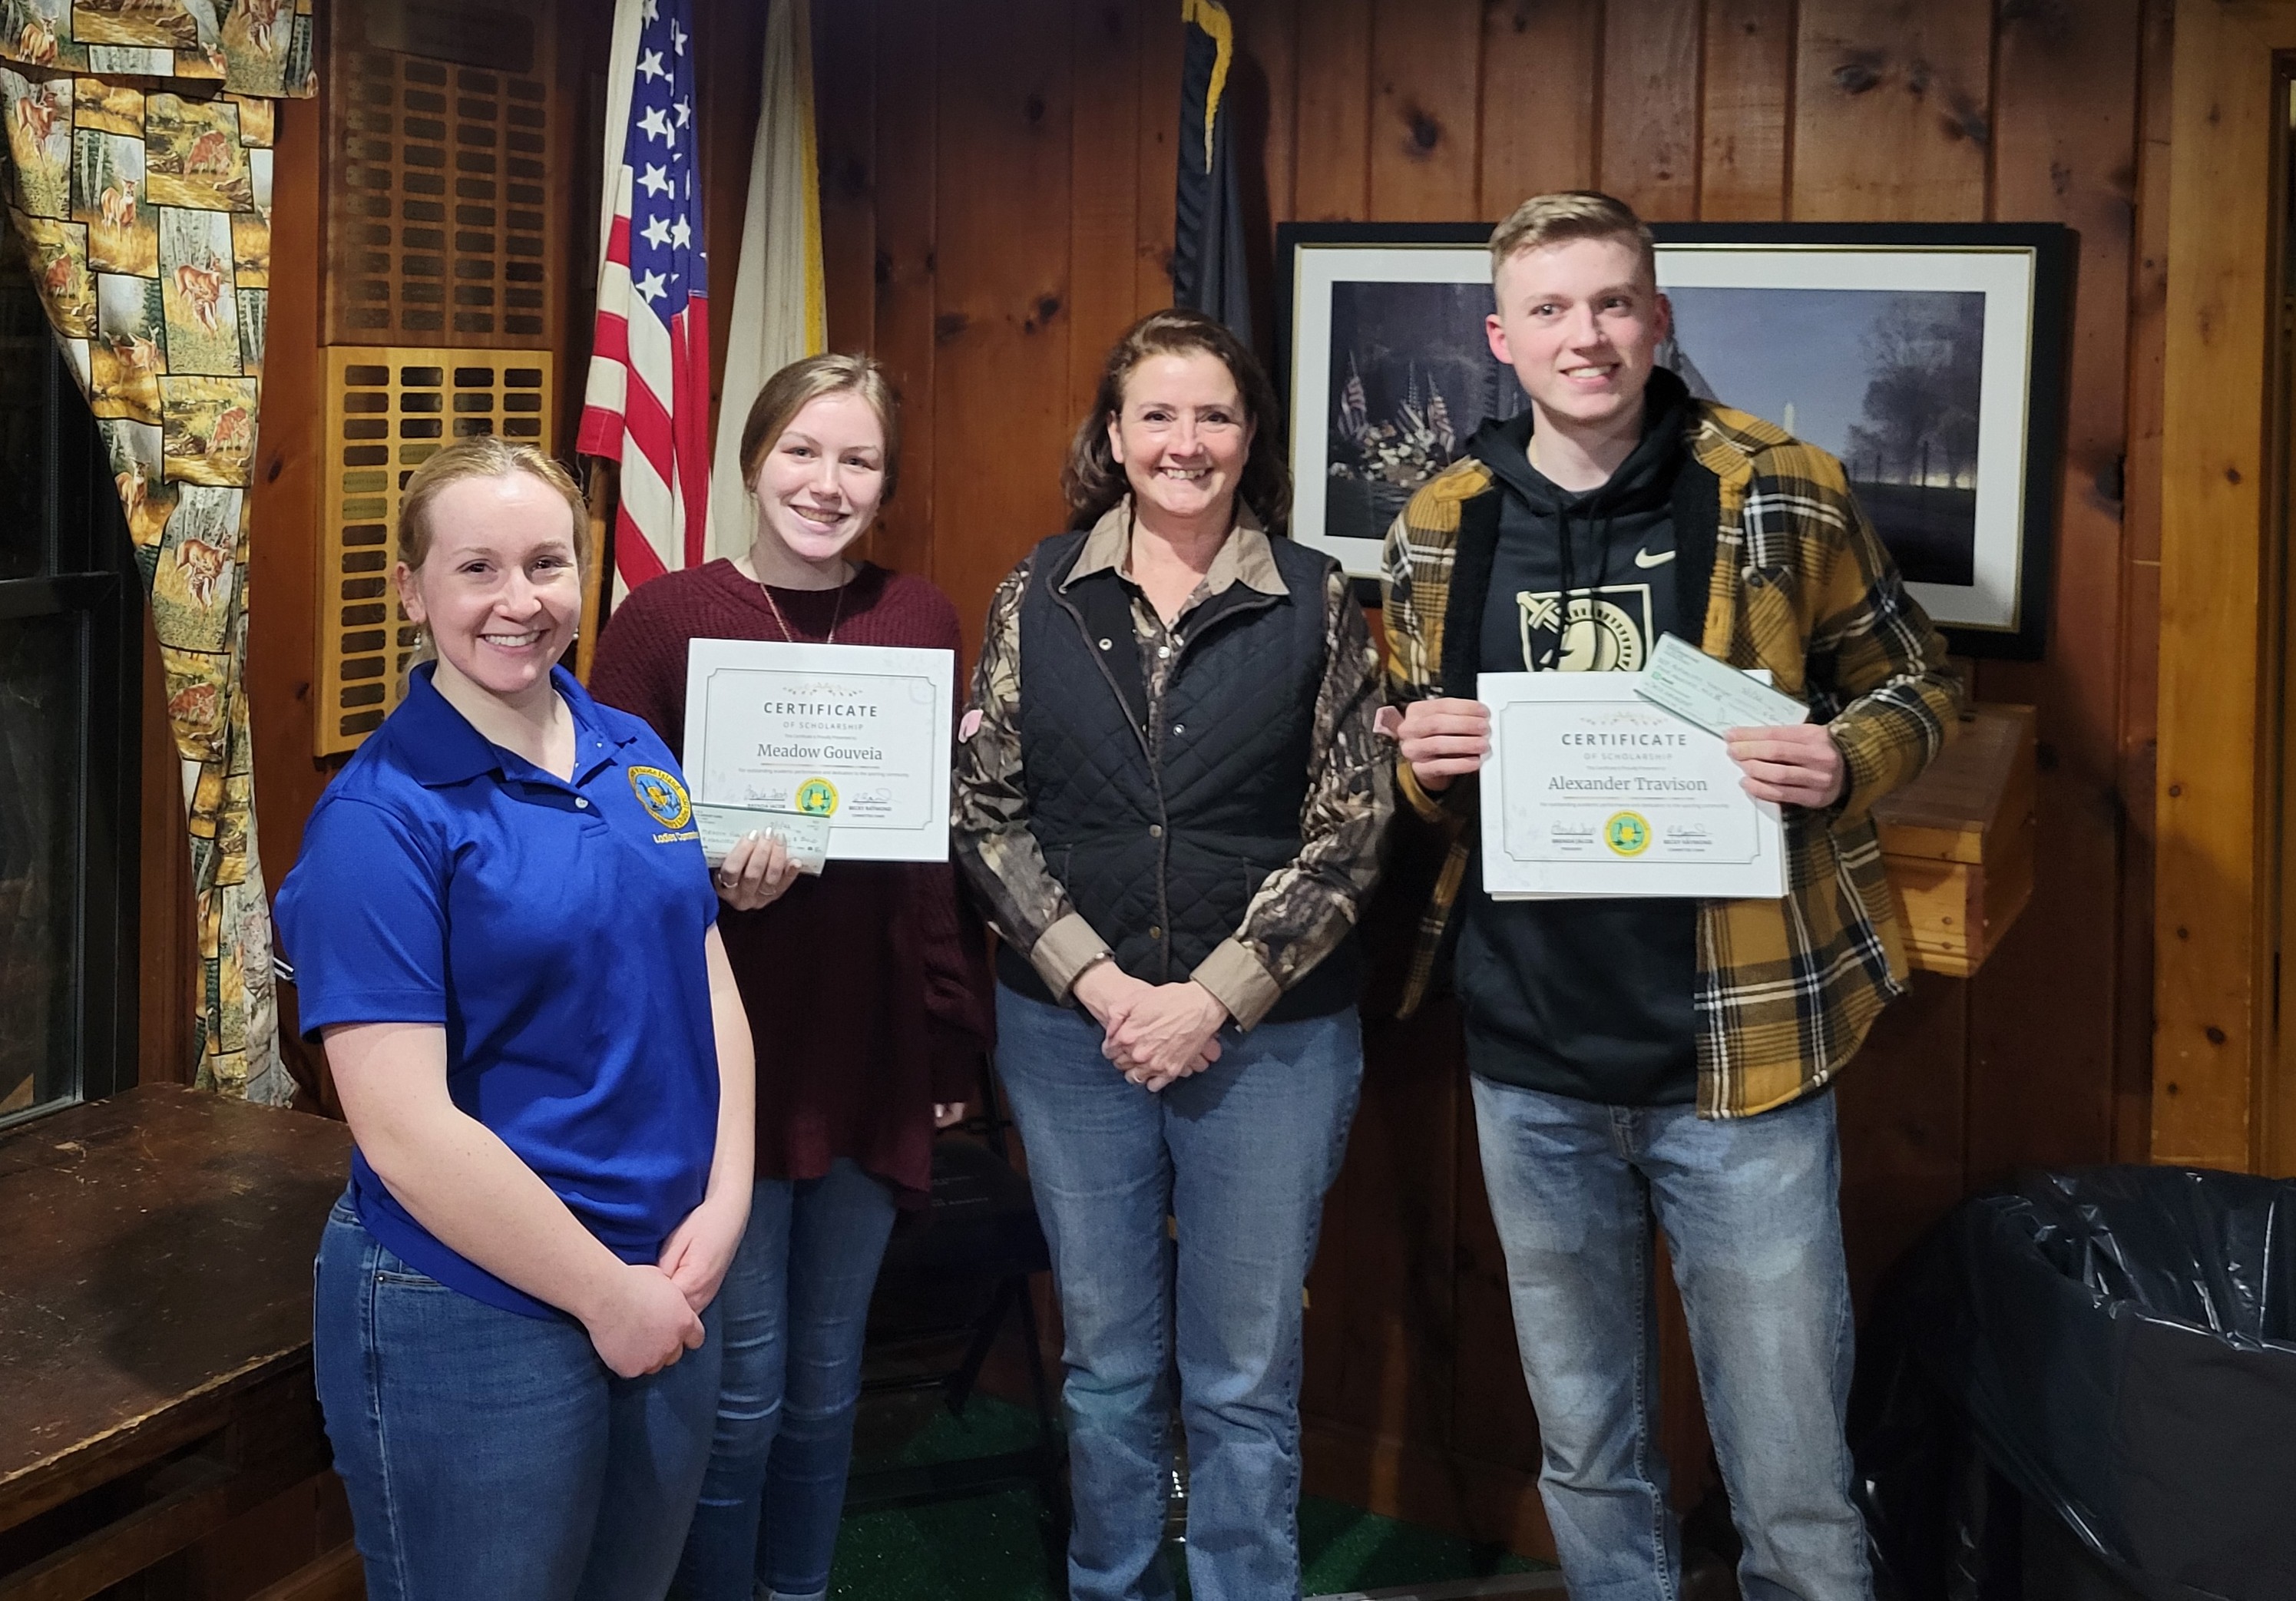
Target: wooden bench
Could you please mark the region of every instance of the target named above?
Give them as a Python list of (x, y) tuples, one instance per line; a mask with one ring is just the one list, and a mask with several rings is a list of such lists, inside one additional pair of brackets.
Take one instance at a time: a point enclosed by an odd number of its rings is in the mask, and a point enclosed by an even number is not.
[[(351, 1138), (342, 1124), (168, 1086), (146, 1086), (0, 1133), (0, 1601), (79, 1601), (151, 1568), (328, 1471), (330, 1457), (313, 1390), (310, 1351), (312, 1260), (329, 1209), (345, 1183)], [(363, 1593), (349, 1547), (312, 1553), (309, 1541), (265, 1597), (314, 1601)], [(176, 1584), (168, 1594), (219, 1595), (207, 1586)]]

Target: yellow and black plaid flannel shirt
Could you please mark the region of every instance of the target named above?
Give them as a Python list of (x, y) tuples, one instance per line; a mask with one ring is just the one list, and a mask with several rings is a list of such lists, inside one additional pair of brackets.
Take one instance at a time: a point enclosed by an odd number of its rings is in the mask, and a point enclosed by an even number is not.
[[(1904, 585), (1833, 456), (1748, 414), (1699, 400), (1688, 423), (1689, 457), (1719, 480), (1719, 516), (1702, 648), (1738, 669), (1768, 669), (1775, 686), (1809, 705), (1845, 755), (1848, 788), (1833, 809), (1786, 812), (1790, 889), (1785, 899), (1701, 902), (1698, 923), (1696, 1016), (1700, 1115), (1718, 1118), (1751, 1115), (1792, 1102), (1829, 1083), (1855, 1052), (1883, 1005), (1903, 991), (1906, 964), (1870, 810), (1877, 798), (1913, 779), (1942, 746), (1958, 715), (1961, 690), (1938, 633)], [(1470, 456), (1417, 490), (1386, 537), (1383, 556), (1390, 700), (1398, 704), (1441, 694), (1472, 694), (1473, 686), (1441, 683), (1446, 612), (1464, 507), (1498, 490), (1489, 467)], [(1429, 989), (1473, 850), (1477, 784), (1468, 778), (1431, 795), (1399, 762), (1398, 791), (1419, 822), (1437, 829), (1448, 849), (1421, 920), (1400, 1009), (1408, 1015)]]

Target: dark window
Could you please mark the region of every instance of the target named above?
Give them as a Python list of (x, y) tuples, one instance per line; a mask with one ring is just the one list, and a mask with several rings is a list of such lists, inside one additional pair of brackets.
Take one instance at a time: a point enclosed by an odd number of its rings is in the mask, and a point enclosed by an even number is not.
[(79, 390), (62, 361), (31, 288), (11, 260), (0, 273), (0, 1124), (111, 1091), (133, 1080), (135, 998), (134, 961), (142, 595), (107, 457)]

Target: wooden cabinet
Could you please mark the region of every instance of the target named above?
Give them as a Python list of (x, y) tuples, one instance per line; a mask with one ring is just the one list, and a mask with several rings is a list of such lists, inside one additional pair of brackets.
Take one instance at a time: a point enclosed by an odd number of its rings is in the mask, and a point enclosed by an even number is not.
[(2030, 706), (1976, 705), (1964, 713), (1950, 743), (1915, 783), (1877, 802), (1874, 813), (1911, 965), (1917, 969), (1965, 978), (1975, 973), (2031, 898), (2037, 836), (2036, 710)]

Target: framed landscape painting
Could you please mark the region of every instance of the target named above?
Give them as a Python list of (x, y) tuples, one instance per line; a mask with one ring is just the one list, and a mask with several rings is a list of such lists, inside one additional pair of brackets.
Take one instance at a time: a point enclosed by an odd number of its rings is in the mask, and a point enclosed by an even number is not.
[[(1915, 595), (1962, 654), (2032, 659), (2041, 655), (2060, 458), (2072, 234), (2055, 225), (1655, 225), (1660, 284), (1673, 307), (1673, 333), (1659, 356), (1696, 394), (1761, 416), (1841, 459), (1857, 495)], [(1288, 390), (1296, 538), (1332, 553), (1356, 577), (1376, 579), (1380, 539), (1413, 490), (1462, 454), (1482, 423), (1513, 416), (1529, 405), (1512, 370), (1490, 355), (1483, 326), (1492, 305), (1487, 225), (1296, 224), (1280, 228), (1279, 380)]]

